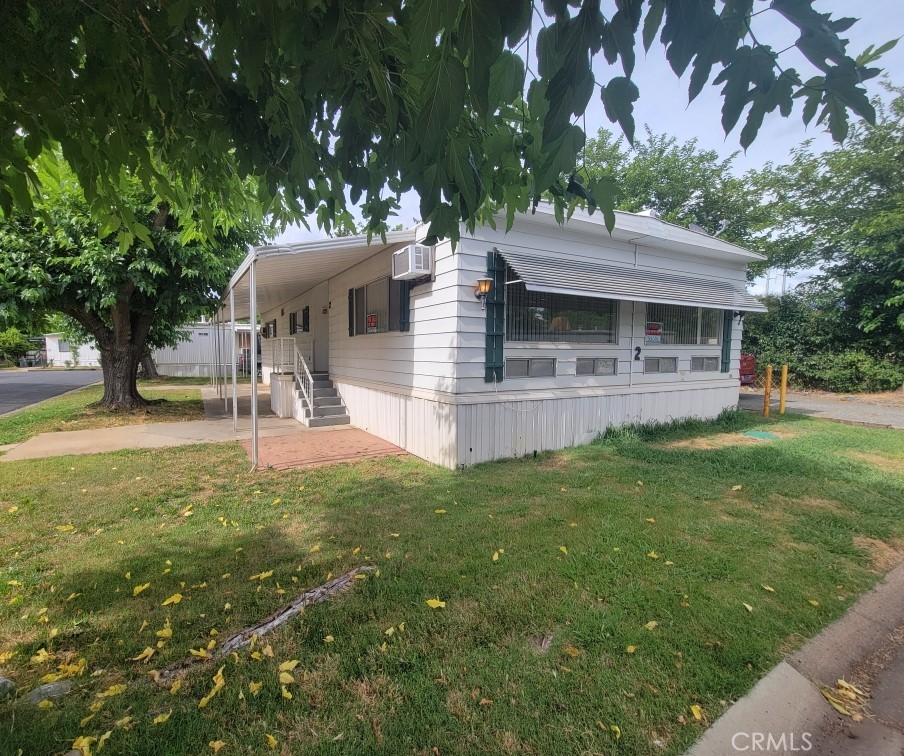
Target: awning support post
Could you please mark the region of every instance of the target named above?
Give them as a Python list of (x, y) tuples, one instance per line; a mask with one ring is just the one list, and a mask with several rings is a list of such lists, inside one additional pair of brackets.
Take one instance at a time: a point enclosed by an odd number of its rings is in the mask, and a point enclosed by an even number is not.
[(251, 445), (251, 453), (252, 469), (256, 470), (258, 466), (258, 412), (257, 399), (258, 395), (257, 386), (258, 361), (257, 356), (257, 302), (256, 279), (256, 259), (252, 259), (250, 270), (250, 283), (249, 310), (251, 326)]
[(237, 375), (236, 332), (235, 313), (234, 290), (230, 289), (229, 295), (230, 305), (230, 316), (232, 327), (232, 349), (231, 353), (232, 369), (232, 405), (233, 427), (234, 432), (237, 431), (238, 410), (237, 409)]

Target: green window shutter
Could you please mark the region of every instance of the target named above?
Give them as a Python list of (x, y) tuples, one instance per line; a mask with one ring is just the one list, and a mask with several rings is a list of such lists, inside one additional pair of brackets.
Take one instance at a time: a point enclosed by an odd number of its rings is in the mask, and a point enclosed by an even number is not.
[(355, 335), (355, 320), (354, 289), (350, 288), (348, 291), (348, 334), (350, 338)]
[(310, 331), (310, 307), (306, 305), (302, 312), (302, 332), (306, 333)]
[(496, 251), (487, 252), (487, 276), (492, 279), (491, 289), (486, 299), (486, 339), (485, 382), (492, 383), (502, 381), (504, 376), (504, 341), (505, 293), (505, 263), (503, 259)]
[(726, 373), (730, 372), (730, 367), (732, 339), (733, 312), (730, 310), (723, 310), (723, 325), (722, 342), (721, 365), (721, 372)]

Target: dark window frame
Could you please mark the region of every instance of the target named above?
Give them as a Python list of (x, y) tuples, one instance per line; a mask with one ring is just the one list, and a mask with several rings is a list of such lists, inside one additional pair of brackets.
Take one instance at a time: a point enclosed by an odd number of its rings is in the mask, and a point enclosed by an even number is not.
[[(410, 326), (409, 316), (410, 296), (409, 281), (393, 279), (390, 275), (376, 279), (365, 284), (348, 290), (349, 310), (349, 336), (374, 335), (385, 333), (408, 331)], [(388, 323), (387, 330), (367, 332), (367, 288), (385, 281), (388, 289), (387, 319)]]

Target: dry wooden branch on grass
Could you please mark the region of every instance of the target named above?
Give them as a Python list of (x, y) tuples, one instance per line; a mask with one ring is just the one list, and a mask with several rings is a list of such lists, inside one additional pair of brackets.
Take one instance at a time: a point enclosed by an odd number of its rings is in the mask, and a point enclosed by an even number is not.
[(349, 588), (353, 583), (357, 574), (375, 570), (373, 565), (365, 565), (356, 568), (300, 595), (257, 624), (244, 629), (230, 636), (217, 645), (207, 658), (194, 656), (190, 656), (175, 664), (162, 670), (155, 676), (158, 681), (165, 681), (177, 676), (196, 663), (220, 658), (232, 652), (249, 645), (253, 637), (260, 637), (270, 632), (294, 617), (298, 616), (307, 606), (324, 601)]

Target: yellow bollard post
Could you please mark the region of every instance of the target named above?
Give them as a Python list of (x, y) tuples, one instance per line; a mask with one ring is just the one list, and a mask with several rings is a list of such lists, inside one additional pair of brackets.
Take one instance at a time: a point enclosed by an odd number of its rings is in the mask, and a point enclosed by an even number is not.
[(781, 369), (779, 409), (779, 414), (782, 415), (785, 413), (787, 387), (788, 373), (788, 364), (783, 364)]
[(763, 415), (768, 418), (770, 414), (771, 393), (772, 387), (772, 376), (773, 368), (771, 364), (767, 365), (764, 389)]

